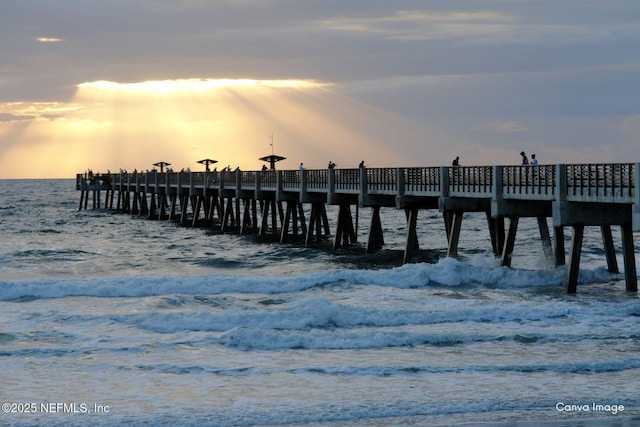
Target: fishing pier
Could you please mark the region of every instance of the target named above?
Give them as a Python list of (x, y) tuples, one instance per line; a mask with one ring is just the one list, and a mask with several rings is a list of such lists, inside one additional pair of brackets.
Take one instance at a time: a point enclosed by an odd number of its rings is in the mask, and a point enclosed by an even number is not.
[[(283, 244), (291, 238), (303, 238), (306, 245), (332, 237), (334, 248), (350, 245), (357, 240), (351, 207), (370, 208), (372, 213), (366, 249), (368, 254), (383, 247), (384, 239), (380, 218), (380, 207), (391, 207), (405, 212), (407, 223), (407, 234), (403, 260), (408, 263), (419, 248), (417, 230), (419, 210), (437, 210), (442, 213), (448, 242), (447, 256), (457, 256), (464, 214), (468, 212), (485, 212), (492, 250), (504, 266), (510, 266), (520, 218), (537, 218), (544, 253), (558, 265), (567, 265), (566, 286), (568, 293), (576, 293), (584, 227), (600, 226), (609, 271), (619, 273), (611, 228), (620, 225), (626, 290), (637, 293), (637, 279), (633, 232), (640, 231), (640, 163), (590, 164), (519, 166), (477, 166), (378, 168), (290, 170), (180, 172), (163, 171), (93, 175), (77, 174), (76, 188), (81, 192), (79, 210), (87, 209), (90, 201), (93, 209), (104, 208), (155, 219), (166, 219), (194, 225), (216, 226), (225, 231), (276, 235)], [(338, 216), (333, 235), (326, 213), (326, 205), (338, 205)], [(570, 249), (565, 250), (565, 230), (568, 226), (572, 230)], [(553, 244), (547, 218), (552, 218)], [(303, 205), (310, 206), (308, 218)]]

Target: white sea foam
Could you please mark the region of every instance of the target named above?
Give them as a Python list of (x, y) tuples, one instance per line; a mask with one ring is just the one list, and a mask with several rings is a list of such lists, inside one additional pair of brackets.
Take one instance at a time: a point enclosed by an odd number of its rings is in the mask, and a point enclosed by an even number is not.
[[(261, 293), (274, 294), (297, 292), (316, 287), (371, 285), (410, 289), (436, 286), (449, 287), (467, 286), (516, 288), (564, 286), (565, 268), (550, 270), (528, 270), (481, 266), (465, 263), (446, 257), (435, 264), (412, 264), (390, 269), (366, 270), (335, 269), (320, 273), (301, 274), (282, 277), (275, 276), (193, 275), (138, 275), (51, 279), (21, 280), (10, 281), (0, 280), (0, 300), (17, 300), (23, 298), (57, 298), (69, 296), (121, 297), (181, 294)], [(603, 268), (581, 270), (580, 284), (602, 283), (621, 276), (609, 273)]]

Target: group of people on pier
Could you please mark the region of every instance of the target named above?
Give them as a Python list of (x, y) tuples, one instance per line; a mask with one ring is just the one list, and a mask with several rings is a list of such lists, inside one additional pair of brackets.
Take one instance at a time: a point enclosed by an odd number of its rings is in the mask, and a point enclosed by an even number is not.
[[(531, 154), (531, 160), (530, 162), (524, 151), (520, 152), (520, 154), (522, 158), (522, 162), (521, 165), (525, 165), (538, 166), (538, 161), (535, 154)], [(461, 165), (460, 164), (460, 158), (458, 155), (452, 162), (452, 166), (456, 167)]]

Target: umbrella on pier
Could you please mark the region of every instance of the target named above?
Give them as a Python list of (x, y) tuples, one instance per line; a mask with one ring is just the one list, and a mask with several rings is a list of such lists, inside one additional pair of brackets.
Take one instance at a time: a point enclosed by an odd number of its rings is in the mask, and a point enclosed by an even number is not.
[(206, 168), (205, 170), (208, 172), (210, 171), (209, 165), (217, 163), (217, 160), (208, 159), (205, 159), (197, 161), (197, 163), (204, 164)]
[(269, 162), (271, 170), (275, 170), (275, 163), (282, 160), (284, 160), (287, 158), (280, 156), (271, 154), (273, 155), (262, 157), (258, 160), (266, 161), (264, 162)]
[(163, 161), (152, 164), (155, 166), (160, 167), (161, 172), (164, 172), (164, 167), (166, 166), (170, 166), (171, 164), (167, 162), (166, 162)]

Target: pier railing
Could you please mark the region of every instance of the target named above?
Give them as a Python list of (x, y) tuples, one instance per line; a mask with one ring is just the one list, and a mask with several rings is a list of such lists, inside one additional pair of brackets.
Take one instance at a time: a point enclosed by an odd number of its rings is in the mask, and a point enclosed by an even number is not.
[(449, 169), (449, 196), (454, 197), (470, 197), (491, 198), (493, 193), (493, 166), (470, 166), (468, 167), (453, 167)]
[(634, 164), (630, 163), (623, 164), (590, 164), (570, 165), (566, 166), (567, 200), (575, 199), (588, 200), (607, 199), (613, 201), (620, 201), (633, 202), (635, 186), (637, 185), (634, 178)]
[(562, 165), (431, 167), (294, 170), (187, 172), (142, 172), (110, 174), (77, 174), (76, 185), (78, 190), (114, 189), (132, 191), (167, 191), (171, 188), (177, 191), (198, 191), (202, 189), (217, 189), (242, 190), (361, 194), (406, 195), (431, 197), (436, 196), (478, 198), (495, 198), (551, 201), (556, 200), (613, 203), (636, 203), (639, 170), (638, 163), (618, 163), (614, 164), (584, 164)]
[(356, 193), (360, 191), (360, 169), (335, 169), (335, 188), (336, 192)]
[(556, 165), (538, 165), (536, 166), (505, 166), (501, 167), (502, 173), (502, 198), (521, 199), (553, 200), (555, 196), (556, 180)]
[(390, 193), (395, 194), (398, 190), (398, 174), (399, 172), (397, 168), (368, 168), (366, 171), (367, 188), (370, 193)]
[(318, 192), (316, 191), (325, 192), (328, 190), (328, 169), (323, 169), (321, 170), (306, 170), (306, 187), (308, 191)]

